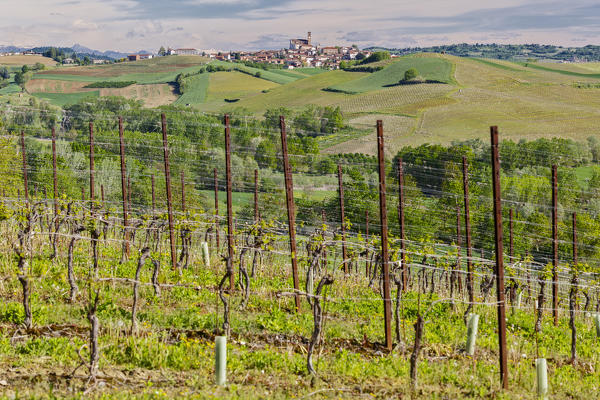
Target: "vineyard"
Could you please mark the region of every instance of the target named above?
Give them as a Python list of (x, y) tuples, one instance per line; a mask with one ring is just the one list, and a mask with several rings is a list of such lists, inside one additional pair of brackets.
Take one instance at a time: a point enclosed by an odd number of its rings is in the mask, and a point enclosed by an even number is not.
[[(559, 139), (517, 143), (500, 141), (497, 127), (490, 128), (490, 141), (473, 141), (447, 147), (424, 146), (390, 155), (386, 122), (371, 123), (376, 157), (361, 154), (326, 155), (308, 151), (310, 137), (322, 134), (296, 128), (296, 120), (268, 114), (264, 123), (245, 116), (194, 113), (176, 108), (127, 115), (127, 106), (112, 110), (125, 116), (87, 112), (83, 104), (58, 117), (47, 110), (23, 106), (4, 107), (0, 131), (0, 397), (31, 398), (358, 398), (595, 398), (600, 396), (600, 293), (598, 199), (600, 191), (597, 141), (582, 144)], [(443, 95), (446, 85), (433, 85), (427, 89)], [(581, 184), (573, 171), (586, 171)], [(207, 97), (230, 94), (210, 92)], [(367, 125), (367, 116), (356, 122)]]

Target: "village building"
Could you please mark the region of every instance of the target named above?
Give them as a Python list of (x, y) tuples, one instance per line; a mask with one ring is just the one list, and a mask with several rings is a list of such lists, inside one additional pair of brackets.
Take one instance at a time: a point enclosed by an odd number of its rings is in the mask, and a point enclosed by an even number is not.
[(313, 48), (312, 43), (312, 37), (311, 32), (308, 32), (307, 39), (290, 39), (290, 44), (289, 49), (292, 50), (309, 50)]
[(180, 48), (178, 49), (169, 49), (168, 52), (169, 55), (198, 55), (200, 54), (199, 50), (198, 50), (194, 48)]

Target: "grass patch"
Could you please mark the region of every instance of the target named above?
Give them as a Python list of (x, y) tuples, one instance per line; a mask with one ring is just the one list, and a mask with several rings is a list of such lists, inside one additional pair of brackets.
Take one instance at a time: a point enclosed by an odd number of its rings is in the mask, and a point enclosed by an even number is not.
[(522, 72), (522, 70), (505, 64), (498, 63), (488, 59), (476, 58), (470, 58), (473, 60), (480, 63), (490, 66), (508, 71), (511, 71)]
[(9, 84), (9, 85), (5, 87), (0, 89), (0, 94), (9, 94), (21, 92), (21, 88), (19, 85), (12, 83), (14, 84)]
[(327, 89), (351, 94), (360, 93), (381, 89), (395, 85), (404, 78), (404, 73), (411, 68), (416, 68), (422, 78), (427, 80), (448, 83), (454, 82), (451, 75), (452, 69), (452, 64), (447, 60), (437, 57), (424, 57), (406, 56), (390, 64), (382, 70), (343, 84), (330, 86)]
[(49, 101), (50, 103), (58, 106), (62, 106), (69, 105), (77, 103), (82, 100), (88, 98), (95, 98), (99, 97), (99, 91), (88, 91), (90, 92), (74, 93), (32, 93), (33, 96)]
[(563, 69), (553, 68), (546, 66), (541, 65), (537, 63), (521, 63), (524, 67), (531, 68), (561, 74), (570, 76), (574, 76), (578, 77), (596, 79), (600, 79), (600, 73), (586, 73), (571, 71)]
[(204, 74), (196, 75), (186, 78), (186, 89), (185, 93), (178, 98), (175, 102), (175, 104), (186, 104), (195, 105), (203, 103), (206, 99), (209, 83), (209, 74), (205, 72)]

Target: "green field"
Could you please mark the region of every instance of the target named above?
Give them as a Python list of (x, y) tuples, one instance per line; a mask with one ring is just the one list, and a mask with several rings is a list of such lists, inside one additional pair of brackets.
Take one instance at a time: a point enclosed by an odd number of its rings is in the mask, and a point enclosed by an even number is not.
[(578, 72), (566, 69), (560, 67), (562, 64), (546, 63), (520, 63), (528, 68), (531, 68), (572, 76), (584, 78), (600, 79), (600, 73), (592, 73)]
[(394, 86), (404, 78), (405, 71), (411, 68), (416, 68), (423, 79), (445, 83), (452, 83), (452, 64), (443, 58), (425, 57), (403, 57), (397, 61), (390, 63), (382, 70), (370, 74), (361, 78), (343, 84), (330, 86), (328, 89), (352, 94), (357, 93), (362, 93)]
[[(600, 81), (600, 63), (532, 63), (527, 65), (503, 60), (463, 58), (440, 54), (418, 54), (379, 62), (384, 69), (374, 73), (321, 70), (317, 68), (278, 69), (262, 70), (228, 62), (211, 61), (217, 66), (244, 68), (249, 74), (238, 72), (220, 72), (189, 78), (193, 83), (186, 94), (177, 100), (171, 92), (171, 99), (162, 103), (155, 101), (147, 104), (190, 104), (203, 111), (216, 112), (238, 108), (246, 110), (260, 118), (267, 109), (282, 107), (299, 110), (309, 105), (340, 107), (346, 121), (362, 130), (321, 139), (321, 145), (329, 152), (363, 151), (374, 155), (375, 147), (370, 136), (364, 136), (364, 129), (374, 126), (376, 119), (392, 117), (386, 125), (392, 152), (401, 146), (425, 143), (450, 143), (455, 140), (478, 138), (486, 139), (489, 125), (498, 125), (503, 135), (515, 140), (559, 136), (582, 140), (595, 133), (599, 122), (600, 98), (593, 86)], [(208, 61), (204, 57), (171, 57), (105, 66), (58, 68), (33, 75), (35, 79), (48, 79), (68, 82), (133, 81), (144, 83), (173, 81), (178, 73), (194, 73)], [(396, 85), (409, 67), (416, 67), (422, 78), (446, 83)], [(80, 91), (66, 84), (58, 85), (66, 91)], [(18, 88), (11, 86), (0, 93), (10, 93)], [(30, 92), (59, 91), (41, 88)], [(130, 96), (143, 99), (142, 92)], [(588, 84), (592, 86), (589, 90), (578, 89)], [(46, 95), (55, 101), (59, 95)], [(257, 72), (261, 73), (260, 79), (253, 76)], [(74, 93), (69, 101), (78, 98)]]
[(196, 75), (186, 78), (186, 89), (185, 93), (178, 98), (174, 104), (186, 105), (184, 104), (197, 105), (203, 103), (206, 99), (209, 82), (209, 76), (210, 75), (207, 73)]
[(0, 89), (0, 95), (16, 93), (21, 92), (21, 88), (19, 85), (12, 83), (5, 87)]
[(206, 92), (206, 100), (199, 108), (206, 111), (217, 111), (232, 104), (237, 104), (240, 100), (260, 95), (263, 91), (267, 91), (281, 86), (270, 81), (252, 76), (238, 71), (232, 71), (230, 72), (218, 72), (207, 74), (209, 80), (208, 89)]
[(90, 91), (78, 93), (33, 93), (32, 95), (39, 98), (47, 100), (52, 104), (59, 106), (74, 104), (84, 99), (89, 98), (99, 97), (99, 91), (98, 90), (94, 91)]

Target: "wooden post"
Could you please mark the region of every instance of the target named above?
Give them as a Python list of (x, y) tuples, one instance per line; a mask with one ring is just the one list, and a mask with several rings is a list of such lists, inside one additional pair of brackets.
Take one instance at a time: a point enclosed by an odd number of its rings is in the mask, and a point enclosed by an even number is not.
[(124, 147), (123, 124), (123, 120), (120, 116), (118, 121), (119, 127), (120, 152), (121, 172), (122, 199), (123, 217), (124, 245), (123, 260), (129, 257), (130, 249), (129, 239), (128, 222), (128, 206), (127, 195), (128, 191), (126, 179), (126, 172), (125, 151)]
[(467, 261), (467, 287), (470, 306), (474, 301), (474, 292), (472, 254), (471, 229), (470, 216), (469, 194), (468, 177), (468, 168), (466, 156), (463, 156), (463, 180), (464, 202), (465, 226), (466, 241)]
[(340, 218), (342, 241), (342, 255), (343, 269), (345, 274), (349, 274), (348, 268), (347, 257), (346, 240), (345, 217), (344, 201), (344, 197), (343, 178), (341, 165), (338, 164), (338, 181), (340, 213)]
[[(295, 232), (295, 207), (293, 195), (293, 184), (291, 170), (288, 157), (286, 129), (284, 116), (280, 116), (280, 128), (285, 182), (289, 232), (291, 257), (293, 278), (293, 282), (295, 291), (299, 291), (299, 282), (297, 262), (297, 256)], [(295, 298), (295, 307), (297, 313), (300, 309), (300, 298), (297, 292)]]
[(558, 204), (557, 195), (557, 166), (553, 164), (552, 169), (552, 234), (553, 256), (552, 283), (554, 325), (558, 326), (558, 275), (557, 271), (558, 265), (558, 244), (557, 215), (557, 208)]
[(383, 128), (382, 120), (377, 120), (377, 127), (378, 151), (379, 194), (381, 234), (383, 280), (384, 322), (386, 348), (391, 352), (393, 345), (391, 326), (391, 301), (390, 288), (389, 265), (388, 240), (388, 227), (386, 202), (385, 163)]
[(176, 251), (175, 247), (174, 224), (172, 210), (172, 197), (170, 175), (169, 150), (168, 145), (166, 116), (163, 112), (161, 115), (161, 122), (163, 141), (164, 167), (165, 169), (165, 180), (167, 196), (167, 205), (170, 241), (170, 250), (172, 269), (177, 269)]
[(230, 131), (230, 119), (228, 114), (225, 114), (224, 118), (225, 132), (225, 144), (226, 166), (226, 189), (227, 211), (227, 225), (228, 251), (227, 268), (229, 272), (230, 284), (230, 290), (234, 291), (234, 276), (233, 272), (234, 252), (233, 217), (232, 206), (232, 178), (231, 174)]
[(502, 386), (504, 389), (508, 389), (507, 349), (506, 344), (506, 331), (504, 281), (503, 248), (502, 214), (501, 203), (500, 168), (498, 136), (498, 130), (496, 126), (492, 126), (490, 130), (491, 134), (491, 152), (493, 187), (494, 220), (495, 238), (496, 273), (497, 289), (497, 304), (498, 326), (499, 354), (500, 371)]
[(404, 209), (404, 196), (403, 187), (404, 183), (403, 174), (403, 162), (402, 158), (398, 158), (397, 162), (398, 174), (398, 189), (399, 193), (398, 206), (398, 213), (400, 232), (400, 245), (402, 270), (401, 271), (402, 275), (403, 289), (406, 292), (408, 289), (407, 285), (408, 281), (408, 269), (406, 263), (406, 248), (405, 241), (406, 237), (405, 232)]

